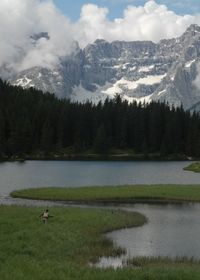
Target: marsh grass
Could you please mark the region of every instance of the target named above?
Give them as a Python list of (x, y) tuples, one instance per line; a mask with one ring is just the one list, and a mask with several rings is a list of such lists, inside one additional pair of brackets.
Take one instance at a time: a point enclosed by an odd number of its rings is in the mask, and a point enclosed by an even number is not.
[(44, 225), (39, 216), (43, 209), (39, 208), (6, 206), (0, 206), (0, 224), (1, 228), (0, 235), (0, 279), (4, 280), (45, 279), (86, 279), (82, 271), (89, 273), (88, 263), (97, 261), (100, 256), (107, 255), (116, 256), (124, 252), (123, 248), (118, 248), (114, 247), (112, 241), (104, 237), (103, 233), (115, 229), (142, 225), (146, 221), (145, 217), (138, 213), (128, 213), (120, 211), (68, 208), (51, 208), (49, 212), (55, 216), (47, 222), (49, 223)]
[(132, 279), (143, 280), (184, 280), (188, 279), (196, 280), (200, 280), (200, 267), (198, 263), (188, 260), (184, 262), (178, 263), (154, 260), (137, 260), (137, 269), (134, 267), (126, 267), (115, 270), (111, 268), (103, 269), (88, 266), (88, 263), (97, 261), (100, 256), (116, 256), (122, 253), (123, 249), (114, 247), (112, 242), (104, 237), (103, 233), (119, 228), (137, 226), (141, 225), (146, 221), (145, 217), (137, 213), (98, 209), (64, 208), (51, 208), (50, 213), (55, 216), (49, 220), (48, 224), (43, 224), (39, 217), (40, 213), (45, 209), (31, 207), (1, 206), (0, 209), (0, 279), (3, 280), (128, 280)]
[[(115, 270), (111, 268), (103, 269), (88, 266), (88, 263), (95, 262), (102, 256), (117, 256), (123, 253), (123, 248), (115, 248), (110, 240), (104, 238), (102, 234), (106, 232), (117, 228), (141, 225), (147, 220), (136, 213), (133, 219), (132, 213), (116, 212), (102, 210), (86, 209), (51, 209), (56, 218), (51, 220), (47, 227), (38, 223), (37, 219), (31, 222), (26, 231), (20, 230), (16, 238), (14, 231), (16, 227), (23, 228), (25, 224), (29, 225), (28, 213), (30, 210), (35, 219), (35, 213), (36, 209), (28, 208), (23, 209), (28, 209), (24, 217), (17, 219), (17, 210), (13, 210), (18, 222), (13, 228), (5, 217), (9, 215), (4, 213), (3, 223), (5, 227), (5, 242), (0, 242), (7, 245), (10, 250), (8, 255), (6, 245), (4, 250), (0, 250), (0, 258), (2, 265), (4, 274), (0, 275), (0, 279), (7, 280), (13, 279), (18, 280), (40, 279), (51, 280), (55, 279), (62, 280), (127, 280), (131, 279), (144, 280), (200, 280), (200, 262), (193, 259), (181, 258), (173, 259), (157, 257), (158, 258), (134, 258), (128, 262), (129, 266)], [(11, 196), (18, 197), (52, 200), (75, 201), (79, 203), (118, 202), (136, 202), (140, 201), (147, 202), (151, 201), (164, 202), (195, 202), (200, 201), (200, 185), (140, 185), (136, 186), (131, 186), (68, 188), (49, 188), (31, 189), (13, 192)], [(12, 244), (6, 242), (14, 234), (14, 238)], [(23, 240), (30, 241), (27, 246)], [(18, 208), (23, 213), (22, 208)]]
[(10, 196), (16, 197), (37, 199), (50, 200), (75, 201), (81, 203), (89, 203), (93, 202), (95, 203), (102, 202), (106, 203), (115, 202), (125, 203), (138, 202), (140, 201), (145, 202), (195, 202), (200, 201), (200, 185), (132, 185), (125, 185), (123, 186), (115, 186), (93, 187), (65, 188), (47, 188), (29, 189), (12, 192)]

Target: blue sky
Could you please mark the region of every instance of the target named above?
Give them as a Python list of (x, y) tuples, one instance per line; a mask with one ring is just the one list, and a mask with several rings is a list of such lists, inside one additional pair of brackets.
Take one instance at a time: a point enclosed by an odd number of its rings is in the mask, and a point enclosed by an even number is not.
[[(149, 0), (93, 0), (89, 1), (85, 0), (53, 0), (57, 7), (66, 15), (73, 21), (75, 21), (79, 18), (80, 14), (81, 8), (84, 4), (90, 3), (95, 4), (101, 7), (107, 7), (109, 10), (109, 19), (113, 20), (112, 19), (120, 17), (123, 15), (123, 10), (129, 5), (133, 5), (137, 6), (141, 5), (143, 6)], [(156, 0), (156, 3), (160, 4), (164, 4), (171, 10), (177, 13), (182, 15), (187, 14), (193, 14), (200, 13), (200, 0)]]

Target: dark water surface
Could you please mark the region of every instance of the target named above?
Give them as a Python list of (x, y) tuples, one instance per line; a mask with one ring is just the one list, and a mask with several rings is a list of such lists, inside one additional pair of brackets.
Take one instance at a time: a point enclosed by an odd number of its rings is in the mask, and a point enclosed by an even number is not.
[(0, 196), (7, 196), (11, 191), (24, 188), (36, 187), (63, 186), (74, 187), (78, 186), (105, 185), (139, 184), (169, 184), (173, 183), (180, 184), (200, 184), (200, 174), (186, 171), (183, 171), (183, 167), (187, 166), (189, 162), (130, 162), (92, 161), (26, 161), (24, 162), (10, 162), (0, 163)]

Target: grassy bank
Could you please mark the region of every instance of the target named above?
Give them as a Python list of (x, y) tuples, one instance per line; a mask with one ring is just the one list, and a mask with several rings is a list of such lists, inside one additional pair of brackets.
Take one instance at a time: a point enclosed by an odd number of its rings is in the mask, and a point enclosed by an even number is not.
[(93, 280), (127, 280), (131, 279), (144, 280), (153, 280), (157, 279), (168, 280), (192, 279), (195, 280), (200, 279), (200, 268), (199, 263), (186, 260), (181, 260), (175, 263), (162, 261), (145, 261), (138, 260), (132, 263), (135, 267), (128, 267), (116, 270), (110, 269), (101, 269), (88, 266), (88, 263), (95, 260), (102, 255), (116, 255), (121, 252), (121, 249), (114, 248), (112, 243), (104, 238), (101, 233), (126, 226), (134, 226), (141, 225), (145, 222), (145, 218), (139, 214), (116, 211), (88, 209), (66, 208), (51, 208), (50, 213), (55, 216), (45, 225), (40, 221), (39, 214), (44, 209), (35, 208), (6, 206), (0, 206), (0, 223), (1, 227), (0, 236), (0, 279), (5, 280)]
[(102, 233), (118, 228), (143, 225), (145, 221), (145, 217), (137, 213), (128, 213), (120, 211), (68, 208), (54, 208), (50, 209), (51, 214), (54, 215), (46, 225), (41, 222), (39, 215), (43, 209), (36, 208), (5, 206), (0, 206), (0, 213), (0, 279), (5, 280), (51, 280), (82, 279), (86, 280), (105, 279), (117, 279), (114, 271), (101, 272), (97, 269), (88, 267), (88, 263), (95, 261), (102, 255), (116, 255), (121, 254), (122, 249), (118, 248), (114, 248), (112, 242), (104, 238)]
[(193, 163), (188, 166), (183, 169), (187, 171), (192, 171), (198, 173), (200, 172), (200, 162), (197, 162)]
[(131, 202), (139, 201), (166, 202), (181, 202), (185, 201), (192, 202), (196, 202), (200, 201), (200, 185), (135, 185), (133, 186), (117, 186), (113, 187), (109, 186), (101, 187), (91, 187), (69, 188), (49, 188), (29, 189), (12, 192), (11, 196), (15, 197), (28, 198), (48, 200), (53, 200), (74, 201), (86, 203), (95, 202), (95, 203), (100, 202)]

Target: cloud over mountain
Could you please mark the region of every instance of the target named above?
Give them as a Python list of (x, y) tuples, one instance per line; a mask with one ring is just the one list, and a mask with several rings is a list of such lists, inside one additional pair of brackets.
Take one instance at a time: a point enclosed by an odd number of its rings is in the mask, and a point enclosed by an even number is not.
[[(171, 38), (181, 35), (190, 24), (195, 23), (200, 24), (200, 14), (192, 15), (178, 15), (171, 11), (164, 5), (159, 5), (154, 1), (149, 1), (143, 6), (136, 7), (132, 5), (127, 6), (125, 10), (122, 18), (117, 18), (113, 20), (108, 20), (108, 9), (104, 7), (99, 7), (93, 4), (83, 5), (80, 18), (77, 22), (73, 23), (57, 9), (52, 0), (0, 0), (0, 34), (1, 38), (0, 49), (0, 66), (5, 65), (16, 70), (21, 70), (36, 66), (50, 67), (58, 62), (59, 57), (69, 54), (71, 51), (73, 41), (78, 41), (81, 47), (85, 46), (98, 38), (104, 39), (109, 41), (118, 40), (132, 41), (133, 40), (151, 40), (156, 42), (164, 38)], [(39, 34), (42, 32), (47, 32), (49, 36), (42, 36), (37, 38), (37, 40), (33, 39), (35, 34)]]
[[(26, 0), (0, 0), (0, 35), (1, 39), (0, 48), (0, 65), (8, 64), (16, 69), (25, 69), (36, 65), (40, 65), (49, 67), (56, 62), (58, 57), (66, 54), (70, 49), (73, 38), (72, 34), (73, 30), (73, 26), (71, 26), (69, 20), (58, 11), (52, 1)], [(50, 39), (45, 38), (41, 38), (36, 41), (30, 38), (34, 35), (43, 31), (48, 32)]]

